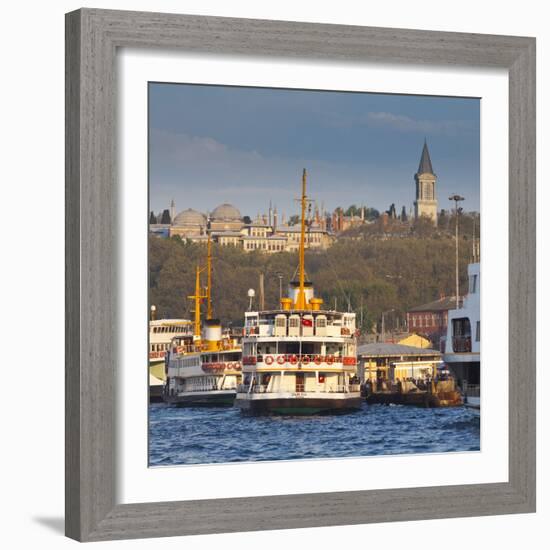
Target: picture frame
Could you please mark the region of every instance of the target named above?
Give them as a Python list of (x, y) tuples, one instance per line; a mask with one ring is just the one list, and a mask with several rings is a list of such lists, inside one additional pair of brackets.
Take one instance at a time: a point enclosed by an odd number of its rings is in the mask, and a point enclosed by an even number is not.
[[(66, 15), (66, 535), (80, 541), (90, 541), (359, 524), (381, 522), (535, 512), (536, 503), (535, 464), (536, 401), (535, 374), (535, 38), (396, 29), (92, 9), (82, 9)], [(509, 76), (509, 477), (508, 482), (449, 486), (129, 504), (116, 504), (116, 433), (115, 410), (117, 341), (116, 271), (118, 254), (115, 238), (116, 216), (122, 206), (117, 203), (116, 149), (116, 94), (115, 61), (118, 47), (163, 48), (202, 53), (350, 61), (368, 61), (508, 69)]]

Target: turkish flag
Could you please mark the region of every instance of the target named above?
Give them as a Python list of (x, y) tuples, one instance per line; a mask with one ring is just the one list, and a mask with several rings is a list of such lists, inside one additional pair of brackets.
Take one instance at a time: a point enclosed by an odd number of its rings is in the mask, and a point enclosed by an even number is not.
[(313, 326), (313, 322), (312, 319), (310, 319), (302, 318), (302, 325), (304, 326), (311, 327)]

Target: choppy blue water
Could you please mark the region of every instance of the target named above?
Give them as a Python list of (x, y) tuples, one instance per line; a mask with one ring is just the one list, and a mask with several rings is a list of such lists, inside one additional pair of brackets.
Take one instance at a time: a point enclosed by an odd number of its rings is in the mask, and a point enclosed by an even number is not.
[(401, 406), (365, 405), (361, 411), (340, 415), (301, 417), (273, 416), (258, 417), (242, 416), (238, 408), (179, 408), (162, 404), (150, 404), (149, 445), (151, 466), (319, 458), (460, 451), (478, 451), (480, 447), (480, 413), (466, 408), (429, 409)]

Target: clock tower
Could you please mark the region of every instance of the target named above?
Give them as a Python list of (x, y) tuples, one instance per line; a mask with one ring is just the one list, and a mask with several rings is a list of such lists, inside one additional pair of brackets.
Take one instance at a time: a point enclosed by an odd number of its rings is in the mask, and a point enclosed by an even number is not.
[(425, 140), (418, 170), (414, 177), (416, 184), (416, 199), (414, 203), (414, 209), (415, 219), (419, 219), (422, 215), (428, 217), (437, 225), (437, 202), (435, 188), (437, 178), (433, 171), (432, 165), (426, 141)]

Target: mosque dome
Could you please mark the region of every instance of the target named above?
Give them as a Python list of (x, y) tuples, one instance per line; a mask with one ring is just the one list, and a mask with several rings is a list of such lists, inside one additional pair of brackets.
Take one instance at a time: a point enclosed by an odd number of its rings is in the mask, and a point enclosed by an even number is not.
[(225, 203), (215, 208), (211, 214), (211, 220), (240, 221), (242, 217), (240, 212), (237, 208), (230, 204)]
[(173, 225), (178, 226), (201, 225), (206, 225), (206, 216), (197, 211), (190, 208), (181, 212), (176, 215), (173, 221)]

